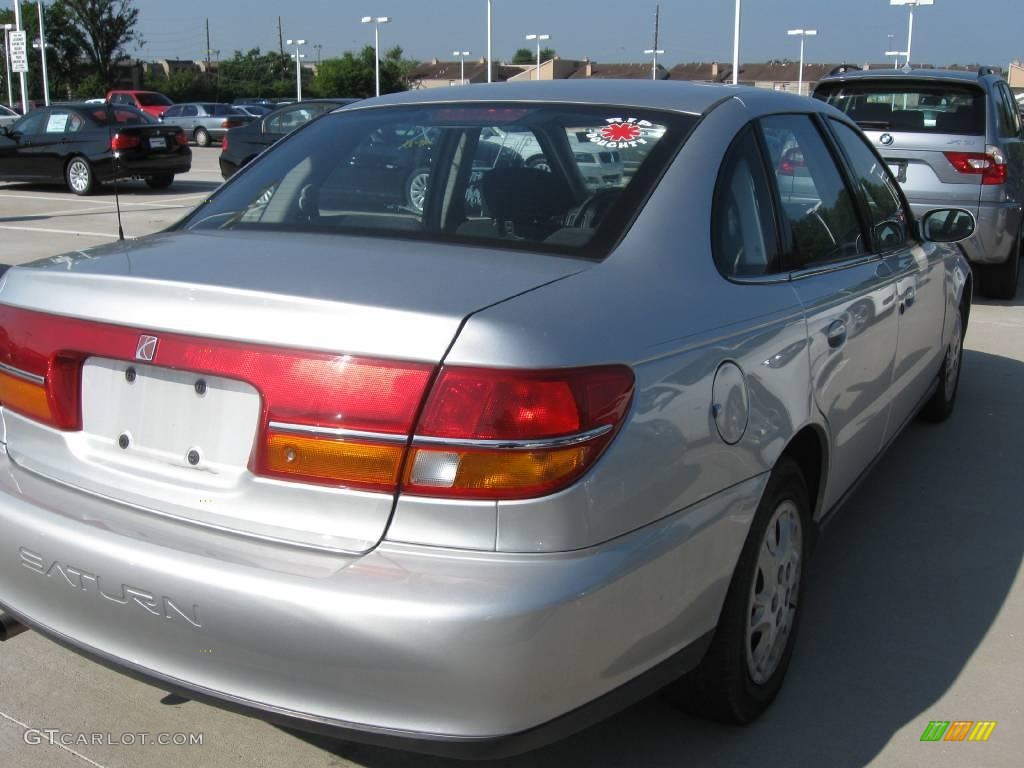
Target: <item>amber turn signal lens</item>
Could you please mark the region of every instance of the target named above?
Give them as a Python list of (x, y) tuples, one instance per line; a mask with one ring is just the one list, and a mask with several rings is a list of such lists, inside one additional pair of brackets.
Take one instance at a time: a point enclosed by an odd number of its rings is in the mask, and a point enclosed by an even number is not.
[(12, 375), (0, 371), (0, 404), (16, 412), (39, 421), (51, 422), (52, 416), (45, 387)]
[(542, 495), (565, 485), (580, 475), (587, 468), (591, 454), (600, 448), (592, 444), (544, 450), (455, 450), (416, 448), (402, 488), (411, 493), (427, 491), (432, 495), (447, 495), (466, 498), (499, 498), (507, 499)]
[(406, 444), (378, 444), (309, 437), (277, 433), (272, 433), (267, 436), (263, 459), (263, 474), (276, 475), (287, 479), (361, 489), (393, 491), (396, 485)]

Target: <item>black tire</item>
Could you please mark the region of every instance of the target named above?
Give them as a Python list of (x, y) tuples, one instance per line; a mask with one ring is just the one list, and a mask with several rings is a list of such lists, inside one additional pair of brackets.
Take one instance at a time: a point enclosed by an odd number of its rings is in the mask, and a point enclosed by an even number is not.
[(1019, 283), (1020, 262), (1024, 251), (1024, 232), (1018, 236), (1018, 245), (1014, 252), (1008, 260), (1001, 264), (994, 264), (976, 265), (974, 269), (979, 275), (979, 290), (987, 297), (999, 300), (1012, 300), (1016, 297)]
[(194, 139), (198, 147), (208, 147), (211, 143), (211, 138), (209, 134), (205, 129), (200, 127), (195, 130), (194, 135)]
[(922, 409), (921, 415), (925, 420), (937, 423), (944, 421), (952, 414), (959, 389), (959, 381), (962, 368), (963, 350), (963, 340), (967, 325), (967, 304), (970, 296), (965, 296), (958, 312), (952, 338), (946, 350), (937, 378), (936, 391)]
[[(729, 723), (746, 724), (757, 718), (770, 704), (779, 692), (794, 648), (802, 607), (802, 591), (811, 541), (811, 509), (806, 481), (800, 467), (793, 459), (783, 456), (776, 465), (768, 482), (734, 572), (711, 646), (697, 668), (666, 689), (666, 693), (677, 706), (692, 714)], [(799, 521), (799, 542), (793, 545), (799, 554), (799, 561), (777, 568), (788, 584), (782, 586), (774, 575), (770, 586), (781, 588), (785, 595), (777, 601), (779, 593), (772, 588), (772, 599), (767, 602), (777, 621), (787, 606), (791, 609), (788, 626), (770, 656), (777, 659), (761, 671), (766, 679), (755, 681), (748, 659), (748, 646), (755, 645), (753, 632), (748, 630), (748, 621), (754, 614), (752, 607), (755, 591), (769, 586), (759, 563), (767, 532), (777, 513), (786, 515), (781, 519)], [(778, 536), (779, 527), (775, 525), (772, 536)]]
[(159, 190), (169, 188), (172, 184), (174, 180), (174, 174), (160, 174), (162, 175), (157, 175), (145, 177), (145, 182), (149, 188)]
[(92, 168), (87, 159), (80, 156), (70, 158), (65, 168), (65, 181), (69, 190), (78, 196), (86, 196), (92, 194), (99, 186)]

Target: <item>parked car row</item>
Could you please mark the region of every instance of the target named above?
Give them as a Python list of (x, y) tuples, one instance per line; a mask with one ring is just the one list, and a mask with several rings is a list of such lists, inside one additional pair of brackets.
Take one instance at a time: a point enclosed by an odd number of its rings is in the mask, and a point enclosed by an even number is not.
[[(280, 723), (424, 752), (493, 758), (551, 742), (665, 686), (685, 709), (735, 724), (755, 720), (776, 698), (792, 660), (817, 532), (918, 413), (938, 423), (952, 414), (956, 401), (975, 278), (959, 243), (970, 242), (981, 215), (957, 195), (911, 205), (888, 163), (857, 125), (857, 108), (752, 88), (674, 82), (573, 82), (420, 90), (337, 108), (337, 101), (290, 105), (230, 132), (220, 165), (229, 179), (168, 232), (9, 270), (0, 286), (0, 541), (12, 542), (11, 557), (0, 558), (0, 611), (68, 647), (164, 688)], [(215, 664), (196, 648), (221, 648)]]

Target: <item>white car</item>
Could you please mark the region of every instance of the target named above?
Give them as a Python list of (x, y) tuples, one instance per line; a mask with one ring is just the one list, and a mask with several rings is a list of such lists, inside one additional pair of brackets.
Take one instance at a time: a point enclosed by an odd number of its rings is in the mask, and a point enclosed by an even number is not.
[[(593, 128), (566, 128), (567, 137), (577, 164), (587, 186), (593, 189), (622, 186), (624, 182), (624, 166), (618, 149), (603, 148), (591, 142), (587, 135)], [(523, 159), (525, 166), (542, 170), (550, 170), (547, 158), (534, 133), (528, 130), (511, 132), (495, 127), (488, 127), (481, 134), (481, 140), (515, 151)]]
[(0, 105), (0, 127), (6, 127), (11, 125), (20, 119), (21, 115), (6, 106)]

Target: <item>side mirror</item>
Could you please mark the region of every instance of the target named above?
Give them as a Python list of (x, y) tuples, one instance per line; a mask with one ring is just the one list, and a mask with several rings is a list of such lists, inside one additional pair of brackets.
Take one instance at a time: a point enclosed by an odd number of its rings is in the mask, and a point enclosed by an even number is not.
[(922, 238), (926, 241), (941, 243), (957, 243), (967, 239), (974, 234), (977, 226), (975, 216), (968, 210), (956, 208), (930, 210), (919, 222), (919, 232)]

